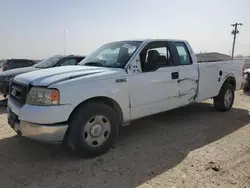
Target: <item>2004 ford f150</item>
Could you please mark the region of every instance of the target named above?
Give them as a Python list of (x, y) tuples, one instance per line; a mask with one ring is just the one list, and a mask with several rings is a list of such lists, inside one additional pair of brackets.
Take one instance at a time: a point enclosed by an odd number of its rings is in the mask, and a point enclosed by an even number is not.
[(229, 111), (233, 104), (235, 90), (241, 89), (243, 84), (243, 62), (239, 61), (206, 62), (197, 63), (196, 57), (188, 42), (180, 40), (139, 40), (137, 41), (122, 41), (109, 43), (102, 46), (85, 58), (80, 64), (85, 66), (69, 66), (36, 71), (16, 76), (10, 84), (10, 93), (8, 103), (8, 121), (11, 127), (20, 135), (34, 139), (49, 142), (56, 142), (65, 141), (76, 154), (86, 157), (101, 155), (111, 147), (119, 131), (120, 126), (127, 125), (133, 120), (179, 107), (213, 98), (216, 111)]

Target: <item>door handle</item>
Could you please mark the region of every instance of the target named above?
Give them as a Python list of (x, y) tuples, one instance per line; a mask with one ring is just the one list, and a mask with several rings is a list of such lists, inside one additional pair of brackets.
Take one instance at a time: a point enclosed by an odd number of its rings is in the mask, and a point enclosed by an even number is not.
[(118, 78), (120, 79), (116, 79), (116, 83), (127, 82), (127, 78)]
[(171, 75), (172, 79), (179, 79), (179, 73), (177, 72), (172, 72)]

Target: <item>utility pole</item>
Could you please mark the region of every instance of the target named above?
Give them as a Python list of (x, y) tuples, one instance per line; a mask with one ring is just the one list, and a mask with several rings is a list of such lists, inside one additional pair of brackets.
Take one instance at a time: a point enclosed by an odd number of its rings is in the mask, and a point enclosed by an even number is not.
[(234, 54), (235, 44), (236, 36), (239, 32), (238, 28), (237, 30), (238, 24), (240, 26), (244, 25), (242, 23), (238, 23), (236, 22), (235, 24), (231, 24), (232, 27), (234, 27), (234, 30), (230, 33), (234, 35), (233, 41), (232, 52), (232, 60), (234, 58)]

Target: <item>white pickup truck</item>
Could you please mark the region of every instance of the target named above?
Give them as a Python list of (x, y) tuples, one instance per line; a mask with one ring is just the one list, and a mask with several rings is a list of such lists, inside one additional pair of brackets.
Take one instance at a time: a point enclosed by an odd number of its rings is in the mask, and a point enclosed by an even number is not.
[(197, 63), (196, 57), (188, 42), (180, 40), (139, 40), (137, 41), (122, 41), (109, 43), (102, 46), (81, 61), (79, 66), (72, 66), (53, 68), (22, 74), (15, 77), (10, 84), (10, 93), (8, 103), (8, 123), (19, 135), (46, 142), (58, 142), (65, 141), (74, 152), (84, 157), (98, 156), (108, 150), (113, 144), (121, 126), (128, 125), (130, 121), (143, 117), (213, 98), (216, 111), (229, 111), (234, 103), (234, 91), (243, 88), (243, 62), (239, 61), (207, 62)]

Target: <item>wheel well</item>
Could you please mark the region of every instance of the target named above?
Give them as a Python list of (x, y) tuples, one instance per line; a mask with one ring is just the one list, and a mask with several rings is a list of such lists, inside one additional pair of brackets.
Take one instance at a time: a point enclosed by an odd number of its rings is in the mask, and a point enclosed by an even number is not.
[(110, 98), (106, 97), (95, 97), (88, 99), (84, 101), (77, 105), (71, 113), (69, 119), (70, 121), (70, 119), (74, 113), (74, 112), (78, 110), (78, 108), (87, 104), (91, 102), (98, 102), (103, 103), (113, 108), (117, 114), (119, 118), (121, 125), (123, 122), (123, 115), (120, 105), (114, 100)]
[(236, 87), (236, 81), (234, 77), (228, 77), (225, 81), (223, 85), (225, 84), (229, 84), (233, 86), (235, 91)]

